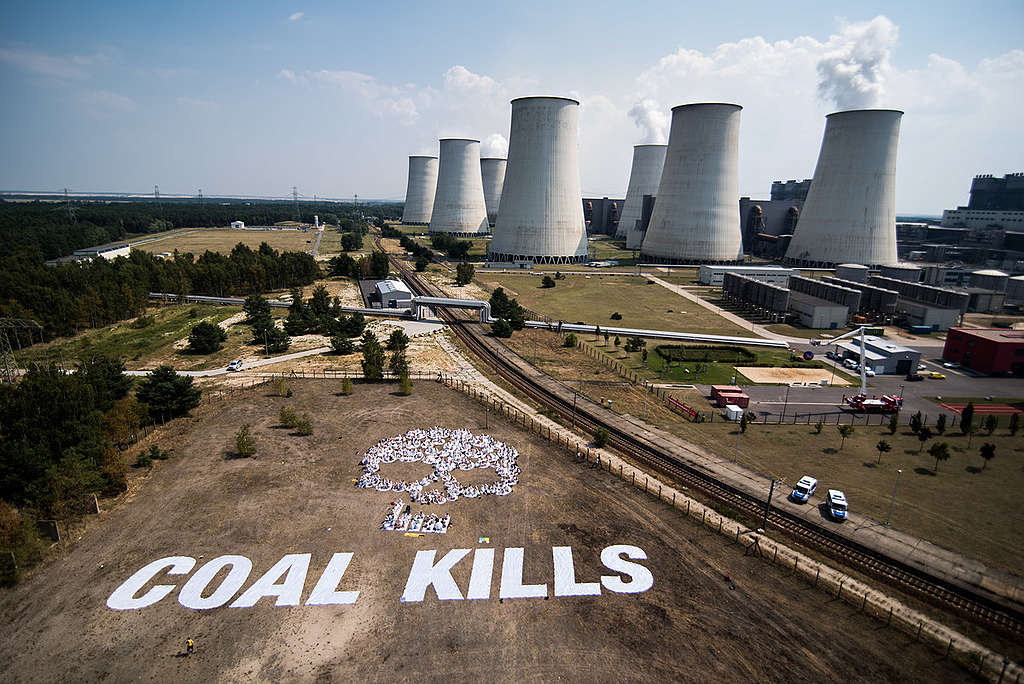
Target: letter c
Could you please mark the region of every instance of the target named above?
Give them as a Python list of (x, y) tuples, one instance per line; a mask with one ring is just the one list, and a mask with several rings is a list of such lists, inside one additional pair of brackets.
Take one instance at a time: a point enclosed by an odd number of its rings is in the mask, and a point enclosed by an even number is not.
[(160, 559), (150, 563), (135, 573), (109, 596), (106, 603), (109, 608), (116, 610), (124, 610), (139, 609), (154, 604), (162, 599), (175, 589), (177, 585), (155, 585), (141, 597), (136, 598), (135, 594), (165, 568), (168, 575), (184, 575), (190, 573), (197, 561), (192, 557), (174, 556)]

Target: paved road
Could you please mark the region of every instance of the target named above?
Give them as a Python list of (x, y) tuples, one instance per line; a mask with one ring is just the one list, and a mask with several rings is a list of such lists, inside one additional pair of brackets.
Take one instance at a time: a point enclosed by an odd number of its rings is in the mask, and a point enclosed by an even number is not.
[[(276, 363), (305, 357), (323, 354), (331, 351), (331, 347), (325, 346), (298, 352), (271, 357), (243, 364), (240, 370), (249, 370)], [(216, 369), (195, 371), (176, 371), (180, 375), (195, 377), (212, 377), (225, 375), (229, 373), (225, 367)], [(144, 376), (149, 374), (151, 370), (129, 370), (124, 373), (131, 376)]]

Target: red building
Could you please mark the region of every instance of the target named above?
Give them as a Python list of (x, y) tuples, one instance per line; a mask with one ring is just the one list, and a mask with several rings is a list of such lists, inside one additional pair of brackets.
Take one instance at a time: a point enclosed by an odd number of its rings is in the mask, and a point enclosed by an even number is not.
[(999, 329), (949, 328), (942, 357), (946, 361), (958, 362), (964, 367), (989, 375), (1004, 374), (1024, 376), (1024, 331)]

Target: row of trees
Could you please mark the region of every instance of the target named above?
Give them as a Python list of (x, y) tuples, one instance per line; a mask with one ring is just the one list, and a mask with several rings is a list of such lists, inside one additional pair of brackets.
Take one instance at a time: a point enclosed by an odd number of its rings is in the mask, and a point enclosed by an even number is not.
[(39, 365), (29, 369), (19, 383), (0, 386), (0, 553), (13, 553), (19, 567), (24, 567), (38, 560), (41, 548), (35, 524), (36, 519), (63, 519), (83, 512), (94, 494), (117, 494), (127, 486), (127, 466), (121, 451), (136, 441), (142, 425), (184, 415), (199, 404), (200, 392), (190, 377), (179, 376), (170, 367), (161, 367), (142, 380), (132, 394), (132, 379), (124, 375), (122, 362), (102, 355), (80, 360), (75, 371), (67, 374), (56, 365)]
[[(130, 257), (48, 266), (40, 259), (22, 255), (0, 258), (0, 317), (31, 318), (42, 324), (46, 338), (71, 335), (83, 328), (99, 327), (142, 314), (148, 303), (148, 293), (154, 291), (167, 292), (179, 295), (198, 294), (218, 296), (239, 296), (273, 289), (309, 285), (321, 275), (319, 266), (311, 255), (297, 252), (278, 252), (264, 243), (255, 251), (240, 243), (227, 255), (208, 251), (197, 258), (190, 254), (177, 254), (171, 259), (160, 259), (140, 250), (133, 250)], [(29, 344), (28, 335), (12, 341), (15, 346)]]
[(385, 254), (381, 252), (374, 251), (358, 260), (344, 253), (331, 258), (328, 263), (329, 275), (339, 277), (350, 277), (358, 279), (374, 279), (379, 280), (387, 277), (390, 270), (390, 265)]
[(468, 240), (460, 240), (446, 233), (436, 233), (431, 236), (431, 244), (434, 249), (445, 252), (450, 260), (464, 260), (468, 258), (469, 251), (472, 247), (472, 242)]

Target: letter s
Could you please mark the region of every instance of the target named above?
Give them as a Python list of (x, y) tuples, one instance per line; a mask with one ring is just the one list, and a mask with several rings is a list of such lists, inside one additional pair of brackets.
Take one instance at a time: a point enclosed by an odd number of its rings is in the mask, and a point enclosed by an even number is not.
[(613, 545), (602, 550), (601, 557), (602, 562), (608, 569), (630, 577), (630, 582), (624, 582), (621, 577), (613, 575), (601, 577), (601, 583), (608, 590), (619, 593), (639, 593), (649, 590), (653, 585), (653, 576), (647, 568), (638, 564), (622, 559), (623, 554), (634, 560), (646, 560), (647, 556), (643, 550), (637, 547), (629, 545)]
[(196, 560), (190, 557), (174, 556), (160, 559), (150, 563), (135, 573), (109, 596), (106, 603), (109, 608), (117, 610), (125, 610), (138, 609), (154, 604), (162, 599), (175, 589), (176, 585), (155, 585), (145, 594), (141, 597), (136, 598), (135, 594), (161, 571), (167, 567), (167, 574), (178, 575), (188, 574), (195, 566)]

